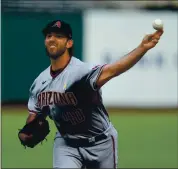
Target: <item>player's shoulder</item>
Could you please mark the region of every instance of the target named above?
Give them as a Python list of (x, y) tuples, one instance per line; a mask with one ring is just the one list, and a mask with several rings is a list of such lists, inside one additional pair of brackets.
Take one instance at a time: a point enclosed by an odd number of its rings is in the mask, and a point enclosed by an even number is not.
[(86, 63), (81, 60), (80, 59), (73, 56), (72, 56), (70, 64), (71, 65), (76, 67), (80, 67), (86, 64)]
[(47, 81), (50, 77), (51, 79), (50, 72), (50, 66), (48, 67), (39, 74), (34, 80), (30, 88), (30, 91), (36, 91), (37, 89), (38, 88), (39, 88), (41, 83), (44, 81)]
[(73, 71), (81, 71), (82, 69), (83, 72), (92, 70), (96, 65), (94, 64), (89, 63), (85, 62), (84, 62), (81, 60), (75, 57), (72, 57), (72, 61), (70, 63), (71, 67)]
[(50, 70), (50, 66), (49, 66), (39, 74), (36, 79), (39, 81), (50, 79), (51, 79)]
[(70, 63), (70, 67), (69, 68), (72, 73), (73, 77), (74, 75), (81, 78), (84, 77), (84, 76), (89, 74), (92, 73), (93, 70), (96, 69), (101, 66), (102, 65), (100, 65), (93, 63), (84, 62), (79, 59), (75, 57), (72, 57), (72, 59)]

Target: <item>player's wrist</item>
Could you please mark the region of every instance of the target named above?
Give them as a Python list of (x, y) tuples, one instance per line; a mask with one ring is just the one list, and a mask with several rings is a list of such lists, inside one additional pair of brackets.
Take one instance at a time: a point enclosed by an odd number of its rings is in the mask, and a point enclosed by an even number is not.
[(137, 47), (137, 50), (141, 52), (142, 53), (146, 53), (149, 49), (142, 43)]

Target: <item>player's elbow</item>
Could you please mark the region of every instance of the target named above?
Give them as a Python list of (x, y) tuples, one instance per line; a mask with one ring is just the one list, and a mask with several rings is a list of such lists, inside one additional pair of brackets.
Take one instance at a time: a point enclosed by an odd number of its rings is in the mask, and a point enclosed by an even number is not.
[(118, 69), (119, 68), (111, 64), (107, 64), (109, 65), (106, 65), (105, 70), (105, 75), (107, 79), (111, 79), (119, 75), (120, 73), (121, 75), (121, 71)]
[(97, 78), (97, 82), (96, 82), (98, 87), (100, 88), (101, 87), (114, 77), (116, 76), (116, 71), (115, 73), (114, 69), (112, 69), (109, 65), (105, 65), (107, 66), (104, 66), (100, 75), (98, 79)]

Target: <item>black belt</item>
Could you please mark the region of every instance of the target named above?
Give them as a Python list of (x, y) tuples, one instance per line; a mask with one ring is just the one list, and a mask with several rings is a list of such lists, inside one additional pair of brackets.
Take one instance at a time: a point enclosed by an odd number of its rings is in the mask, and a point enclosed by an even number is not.
[(64, 136), (65, 141), (70, 145), (77, 147), (84, 146), (86, 146), (94, 144), (94, 143), (105, 139), (109, 136), (108, 135), (104, 133), (102, 134), (101, 134), (97, 136), (86, 138), (77, 138), (73, 139), (72, 137), (72, 139)]
[(109, 133), (110, 126), (106, 131), (101, 134), (99, 134), (99, 135), (87, 138), (78, 138), (67, 135), (64, 135), (63, 137), (66, 141), (69, 145), (70, 144), (78, 146), (83, 146), (81, 145), (85, 146), (94, 144), (96, 142), (106, 139), (109, 135), (110, 131)]

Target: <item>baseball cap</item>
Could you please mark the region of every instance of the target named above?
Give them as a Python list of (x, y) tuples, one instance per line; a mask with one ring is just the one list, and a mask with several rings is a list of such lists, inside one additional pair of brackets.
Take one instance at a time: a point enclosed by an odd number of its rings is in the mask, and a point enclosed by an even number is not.
[(43, 35), (45, 36), (49, 33), (53, 32), (57, 33), (61, 33), (65, 35), (67, 37), (71, 39), (72, 39), (72, 30), (69, 24), (61, 20), (54, 20), (56, 21), (49, 22), (42, 31)]

